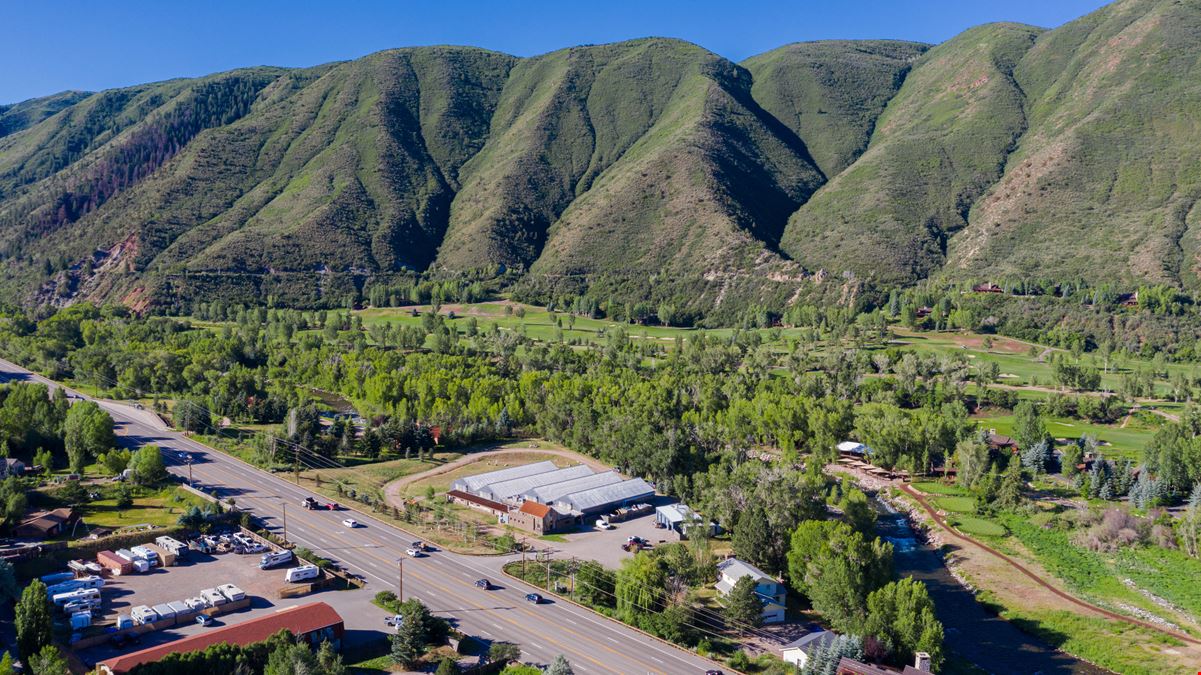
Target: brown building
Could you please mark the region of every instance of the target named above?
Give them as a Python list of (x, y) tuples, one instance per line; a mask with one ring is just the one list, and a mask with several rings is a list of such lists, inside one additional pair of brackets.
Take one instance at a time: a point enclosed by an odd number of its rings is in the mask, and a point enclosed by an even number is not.
[(510, 509), (508, 505), (476, 495), (470, 494), (460, 490), (451, 490), (446, 493), (447, 499), (454, 503), (470, 507), (474, 509), (493, 513), (494, 515), (501, 516), (509, 513)]
[(329, 641), (337, 649), (344, 632), (344, 622), (338, 613), (326, 602), (316, 602), (285, 609), (257, 618), (224, 627), (207, 630), (179, 640), (162, 644), (125, 655), (112, 658), (97, 664), (99, 671), (107, 675), (121, 675), (129, 672), (141, 664), (156, 662), (170, 654), (202, 651), (210, 646), (222, 643), (244, 646), (264, 641), (281, 630), (287, 630), (300, 639), (317, 646), (323, 641)]
[(51, 511), (43, 511), (30, 514), (12, 531), (16, 537), (45, 539), (60, 535), (76, 520), (76, 516), (72, 508), (61, 508)]
[(1011, 454), (1016, 454), (1019, 450), (1018, 444), (1011, 437), (993, 432), (988, 435), (988, 443), (991, 449), (998, 452), (1007, 452)]
[(559, 523), (559, 514), (549, 506), (531, 501), (524, 501), (521, 507), (509, 512), (509, 523), (514, 526), (538, 535), (549, 533), (554, 531)]

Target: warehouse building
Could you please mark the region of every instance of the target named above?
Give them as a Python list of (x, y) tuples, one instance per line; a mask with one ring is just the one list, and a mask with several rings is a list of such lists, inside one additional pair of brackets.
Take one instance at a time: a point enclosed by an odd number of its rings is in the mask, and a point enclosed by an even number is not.
[(586, 516), (626, 511), (635, 504), (649, 512), (650, 506), (644, 503), (655, 496), (654, 487), (640, 478), (624, 479), (615, 471), (596, 473), (584, 464), (559, 469), (549, 460), (461, 478), (452, 483), (447, 499), (478, 508), (478, 503), (506, 509), (506, 513), (496, 513), (501, 522), (539, 534), (546, 533), (578, 523)]
[(482, 488), (495, 483), (557, 470), (553, 462), (546, 461), (508, 468), (458, 479), (452, 483), (451, 489), (457, 490), (471, 494), (480, 495)]
[(615, 508), (650, 499), (655, 495), (654, 488), (640, 477), (616, 483), (566, 495), (556, 500), (553, 506), (558, 512), (584, 515), (607, 512)]
[(557, 484), (569, 480), (593, 475), (592, 469), (582, 464), (574, 466), (517, 478), (489, 484), (480, 489), (477, 494), (482, 497), (496, 501), (520, 502), (520, 495), (524, 492), (540, 487)]
[(593, 474), (549, 485), (543, 485), (523, 492), (520, 496), (523, 500), (536, 502), (544, 504), (551, 504), (563, 497), (570, 494), (622, 482), (623, 478), (614, 471), (602, 472), (604, 473)]

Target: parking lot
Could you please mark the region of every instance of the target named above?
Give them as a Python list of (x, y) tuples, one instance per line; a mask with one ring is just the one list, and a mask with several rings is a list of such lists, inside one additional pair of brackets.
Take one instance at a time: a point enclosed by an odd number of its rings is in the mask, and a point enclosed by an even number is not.
[(675, 531), (655, 528), (655, 516), (653, 511), (646, 515), (627, 521), (612, 524), (613, 530), (601, 530), (594, 527), (595, 519), (589, 519), (589, 527), (584, 527), (577, 531), (560, 535), (565, 541), (530, 540), (532, 544), (539, 548), (550, 548), (556, 552), (556, 557), (572, 557), (597, 561), (607, 568), (617, 569), (623, 559), (634, 555), (621, 549), (630, 536), (637, 536), (650, 543), (652, 547), (656, 545), (680, 541), (679, 535)]
[(114, 623), (118, 614), (127, 614), (134, 605), (153, 605), (198, 596), (201, 590), (229, 582), (242, 589), (248, 596), (275, 597), (279, 588), (284, 585), (284, 569), (258, 570), (259, 554), (240, 555), (232, 553), (216, 555), (199, 553), (193, 550), (173, 567), (158, 567), (146, 574), (133, 574), (107, 578), (102, 592), (103, 604), (98, 623)]
[(192, 550), (186, 558), (172, 567), (156, 568), (149, 573), (108, 577), (102, 592), (103, 603), (96, 622), (112, 625), (118, 614), (128, 614), (132, 606), (151, 605), (196, 596), (203, 589), (230, 582), (242, 589), (251, 600), (250, 608), (218, 616), (211, 627), (190, 623), (144, 634), (137, 643), (118, 648), (105, 643), (76, 652), (88, 666), (107, 658), (175, 640), (216, 627), (236, 624), (282, 608), (321, 600), (333, 606), (346, 621), (348, 645), (371, 636), (366, 629), (378, 630), (384, 613), (370, 603), (374, 592), (368, 590), (324, 591), (296, 598), (278, 599), (278, 590), (285, 585), (284, 574), (291, 564), (263, 571), (258, 568), (260, 554), (205, 554)]

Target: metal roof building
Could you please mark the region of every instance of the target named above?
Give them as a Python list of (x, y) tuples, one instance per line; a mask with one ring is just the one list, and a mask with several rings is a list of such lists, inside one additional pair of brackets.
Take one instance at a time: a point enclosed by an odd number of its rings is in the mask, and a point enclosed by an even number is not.
[(490, 483), (479, 490), (478, 494), (483, 497), (498, 501), (510, 500), (516, 498), (524, 492), (542, 486), (547, 486), (569, 480), (593, 475), (593, 470), (584, 464), (503, 481)]
[(521, 499), (547, 504), (551, 504), (560, 498), (570, 494), (618, 483), (624, 480), (615, 470), (581, 477), (549, 485), (540, 486), (526, 491), (520, 495)]
[(552, 461), (543, 461), (535, 463), (517, 466), (458, 479), (452, 483), (451, 489), (464, 491), (473, 494), (478, 494), (481, 489), (490, 484), (558, 470)]
[(566, 495), (556, 500), (553, 507), (562, 512), (595, 513), (653, 497), (655, 489), (640, 477), (621, 482)]

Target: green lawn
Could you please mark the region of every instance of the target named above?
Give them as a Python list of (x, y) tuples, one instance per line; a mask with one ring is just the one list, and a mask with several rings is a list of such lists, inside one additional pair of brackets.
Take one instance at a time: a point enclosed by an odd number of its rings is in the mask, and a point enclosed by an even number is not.
[(1007, 534), (1007, 530), (1001, 525), (995, 522), (977, 517), (956, 515), (953, 519), (954, 526), (966, 534), (990, 537), (999, 537)]
[(969, 497), (957, 496), (946, 496), (934, 500), (934, 504), (939, 508), (949, 512), (970, 514), (975, 512), (975, 500)]
[(947, 484), (937, 481), (913, 482), (912, 487), (924, 493), (928, 494), (958, 496), (966, 495), (967, 491), (959, 486), (954, 484)]
[[(1123, 429), (1120, 424), (1107, 425), (1091, 423), (1069, 418), (1046, 418), (1047, 431), (1054, 437), (1075, 440), (1087, 433), (1102, 442), (1101, 453), (1112, 459), (1121, 458), (1139, 459), (1144, 447), (1151, 439), (1160, 423), (1159, 418), (1153, 418), (1149, 420), (1142, 416), (1137, 416)], [(1013, 433), (1014, 415), (986, 415), (974, 418), (982, 428), (995, 429), (998, 433), (1009, 435)]]
[(115, 496), (87, 503), (82, 509), (84, 521), (89, 525), (118, 528), (146, 523), (158, 526), (174, 526), (180, 515), (193, 505), (204, 506), (206, 501), (180, 488), (165, 488), (152, 493), (135, 496), (133, 506), (125, 509), (118, 509)]

